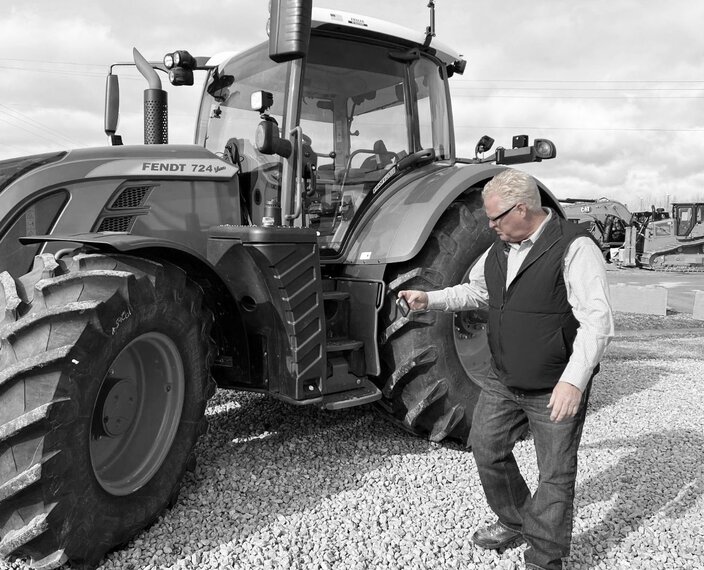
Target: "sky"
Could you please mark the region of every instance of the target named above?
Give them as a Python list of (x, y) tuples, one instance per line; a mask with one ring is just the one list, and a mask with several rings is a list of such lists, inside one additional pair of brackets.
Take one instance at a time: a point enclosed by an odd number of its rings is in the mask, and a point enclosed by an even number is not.
[[(674, 201), (704, 200), (704, 32), (704, 3), (693, 0), (505, 0), (501, 2), (479, 2), (475, 0), (436, 0), (436, 38), (460, 52), (468, 62), (464, 75), (451, 78), (458, 156), (473, 156), (476, 142), (485, 133), (496, 140), (496, 145), (510, 147), (513, 134), (550, 139), (557, 145), (557, 159), (521, 166), (542, 181), (559, 198), (597, 199), (605, 197), (625, 203), (633, 211), (668, 206)], [(3, 0), (0, 18), (0, 159), (65, 149), (107, 145), (103, 122), (105, 76), (111, 63), (131, 61), (134, 46), (149, 60), (160, 60), (166, 52), (184, 48), (196, 56), (242, 50), (266, 39), (267, 0), (228, 0), (188, 2), (129, 0)], [(422, 32), (429, 23), (428, 0), (314, 0), (314, 6), (338, 9), (388, 20)], [(146, 84), (140, 75), (121, 69), (121, 132), (127, 144), (141, 143), (141, 96)], [(198, 89), (180, 88), (170, 92), (169, 142), (192, 142)]]

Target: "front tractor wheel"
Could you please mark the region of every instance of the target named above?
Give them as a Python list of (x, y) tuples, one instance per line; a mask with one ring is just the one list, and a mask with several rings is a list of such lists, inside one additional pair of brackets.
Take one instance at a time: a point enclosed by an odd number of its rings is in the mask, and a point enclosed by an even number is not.
[(122, 255), (79, 254), (58, 261), (46, 254), (37, 257), (32, 271), (17, 281), (6, 273), (0, 274), (0, 558), (30, 557), (33, 568), (56, 568), (68, 560), (79, 566), (95, 566), (107, 551), (129, 539), (175, 501), (186, 468), (193, 465), (192, 451), (199, 435), (205, 431), (204, 406), (214, 387), (208, 371), (212, 352), (209, 332), (212, 316), (202, 305), (202, 292), (175, 266)]
[(466, 281), (471, 267), (495, 239), (483, 210), (479, 191), (464, 196), (450, 206), (440, 219), (420, 253), (410, 262), (391, 267), (388, 276), (388, 290), (382, 319), (383, 331), (381, 336), (384, 379), (382, 385), (383, 400), (381, 404), (387, 414), (408, 431), (437, 442), (447, 438), (467, 444), (472, 415), (479, 393), (478, 383), (486, 373), (490, 361), (482, 312), (448, 313), (433, 311), (402, 316), (395, 304), (398, 291), (411, 289), (428, 290), (440, 289)]

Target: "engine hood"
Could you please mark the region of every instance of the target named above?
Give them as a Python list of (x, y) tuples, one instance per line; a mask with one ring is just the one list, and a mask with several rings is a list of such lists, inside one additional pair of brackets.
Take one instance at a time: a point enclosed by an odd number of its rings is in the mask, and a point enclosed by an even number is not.
[(127, 179), (148, 177), (154, 179), (166, 178), (193, 179), (231, 179), (238, 171), (236, 166), (224, 160), (202, 147), (195, 145), (129, 145), (80, 149), (59, 153), (26, 157), (0, 162), (0, 173), (5, 174), (0, 180), (0, 190), (16, 186), (46, 188), (82, 180), (118, 177)]

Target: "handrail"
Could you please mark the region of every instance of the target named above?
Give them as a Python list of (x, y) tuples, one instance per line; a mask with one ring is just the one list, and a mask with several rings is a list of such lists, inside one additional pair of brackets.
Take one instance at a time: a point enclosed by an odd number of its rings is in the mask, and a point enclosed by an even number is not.
[(296, 155), (295, 160), (297, 161), (296, 166), (296, 188), (295, 205), (293, 213), (285, 215), (285, 219), (291, 221), (296, 219), (301, 215), (303, 187), (302, 188), (303, 166), (303, 142), (302, 144), (303, 134), (302, 129), (299, 125), (290, 130), (289, 134), (296, 137)]

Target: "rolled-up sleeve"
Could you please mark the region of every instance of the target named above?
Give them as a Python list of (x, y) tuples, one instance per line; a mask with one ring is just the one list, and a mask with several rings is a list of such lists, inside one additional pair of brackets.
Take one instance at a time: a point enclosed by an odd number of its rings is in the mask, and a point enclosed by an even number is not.
[(428, 310), (439, 310), (452, 312), (469, 310), (479, 308), (486, 308), (488, 304), (488, 294), (484, 274), (485, 261), (489, 250), (486, 250), (472, 268), (468, 277), (468, 281), (445, 289), (428, 292)]
[(565, 257), (564, 275), (568, 298), (575, 317), (580, 324), (573, 346), (573, 351), (560, 380), (571, 384), (584, 391), (596, 365), (600, 362), (609, 343), (614, 334), (614, 326), (604, 260), (601, 251), (589, 237), (579, 237), (572, 242)]

